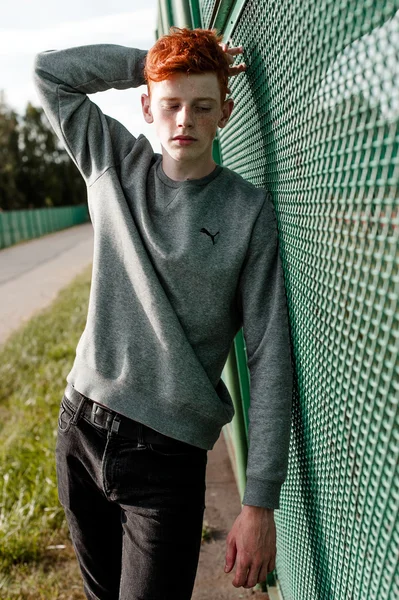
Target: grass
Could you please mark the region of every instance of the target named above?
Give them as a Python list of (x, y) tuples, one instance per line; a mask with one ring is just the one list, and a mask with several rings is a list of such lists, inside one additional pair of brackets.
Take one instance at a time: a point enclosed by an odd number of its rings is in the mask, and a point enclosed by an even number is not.
[[(35, 316), (21, 329), (14, 333), (0, 349), (0, 596), (3, 600), (16, 599), (85, 598), (81, 595), (63, 595), (58, 589), (64, 554), (70, 552), (69, 536), (63, 510), (58, 500), (55, 466), (55, 446), (59, 405), (66, 385), (66, 377), (72, 366), (78, 341), (86, 322), (91, 273), (91, 265), (60, 293), (52, 305)], [(57, 577), (49, 575), (50, 565), (57, 561)], [(38, 583), (35, 590), (32, 583), (35, 579)]]
[(204, 542), (209, 542), (212, 538), (212, 531), (207, 521), (204, 518), (202, 529), (202, 536), (201, 541)]

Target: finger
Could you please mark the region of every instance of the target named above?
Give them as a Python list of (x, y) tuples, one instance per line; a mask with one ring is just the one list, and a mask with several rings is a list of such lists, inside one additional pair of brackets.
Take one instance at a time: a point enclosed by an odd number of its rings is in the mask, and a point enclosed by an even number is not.
[(227, 538), (226, 542), (226, 546), (225, 567), (225, 571), (226, 573), (230, 572), (233, 567), (235, 563), (237, 550), (236, 547), (234, 540), (230, 541)]
[(228, 48), (227, 50), (227, 53), (234, 56), (243, 53), (243, 46), (239, 46), (237, 47)]
[(261, 583), (266, 582), (267, 578), (268, 570), (268, 563), (266, 562), (264, 562), (259, 572), (258, 581), (258, 583)]
[(268, 573), (269, 573), (275, 570), (276, 566), (276, 559), (274, 555), (270, 560), (268, 566)]
[(251, 588), (255, 586), (258, 582), (258, 580), (260, 569), (260, 565), (254, 563), (253, 562), (248, 573), (246, 582), (243, 587), (246, 588)]
[(239, 587), (244, 586), (247, 579), (248, 569), (249, 568), (248, 564), (244, 563), (237, 563), (237, 567), (236, 571), (235, 576), (232, 583), (235, 587)]
[(230, 76), (232, 75), (236, 75), (246, 70), (247, 69), (247, 65), (244, 63), (239, 63), (241, 64), (230, 67), (229, 72), (230, 72)]

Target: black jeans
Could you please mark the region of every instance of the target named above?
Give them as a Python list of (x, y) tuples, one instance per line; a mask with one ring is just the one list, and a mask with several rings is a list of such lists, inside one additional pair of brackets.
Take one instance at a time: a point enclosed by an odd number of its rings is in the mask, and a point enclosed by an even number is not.
[(60, 407), (56, 448), (56, 462), (59, 499), (64, 509), (72, 541), (82, 575), (85, 594), (89, 600), (190, 600), (193, 589), (199, 558), (205, 502), (207, 450), (177, 441), (168, 445), (145, 442), (147, 427), (143, 425), (141, 438), (137, 441), (122, 436), (111, 428), (107, 429), (92, 423), (82, 408), (91, 401), (81, 394), (81, 403), (76, 408), (64, 394)]

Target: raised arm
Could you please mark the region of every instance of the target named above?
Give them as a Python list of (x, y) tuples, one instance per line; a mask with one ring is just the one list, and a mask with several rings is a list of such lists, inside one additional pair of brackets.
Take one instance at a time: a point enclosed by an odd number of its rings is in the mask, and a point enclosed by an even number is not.
[(94, 44), (74, 47), (62, 50), (50, 50), (39, 53), (35, 56), (33, 80), (43, 109), (57, 135), (89, 186), (111, 166), (117, 166), (132, 149), (136, 139), (121, 123), (104, 113), (87, 95), (113, 88), (121, 90), (139, 86), (145, 83), (143, 74), (144, 62), (147, 51), (113, 44)]

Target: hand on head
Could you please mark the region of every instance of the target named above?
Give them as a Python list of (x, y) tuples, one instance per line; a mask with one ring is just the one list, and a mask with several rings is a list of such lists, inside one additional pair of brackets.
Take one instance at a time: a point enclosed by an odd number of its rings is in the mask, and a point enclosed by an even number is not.
[[(247, 69), (246, 63), (244, 62), (234, 66), (231, 66), (235, 60), (235, 56), (243, 53), (243, 46), (234, 47), (230, 48), (228, 43), (222, 43), (218, 45), (220, 45), (225, 53), (228, 59), (230, 66), (230, 76), (237, 75)], [(229, 89), (227, 93), (232, 93)]]

